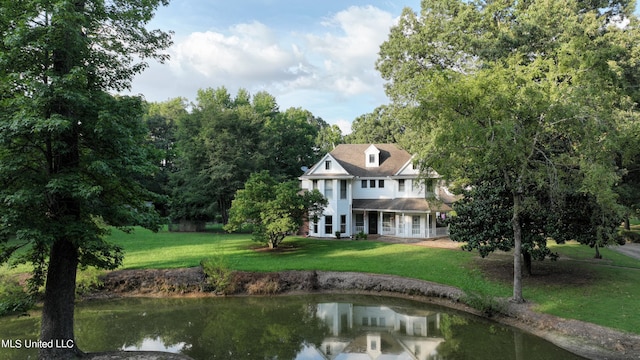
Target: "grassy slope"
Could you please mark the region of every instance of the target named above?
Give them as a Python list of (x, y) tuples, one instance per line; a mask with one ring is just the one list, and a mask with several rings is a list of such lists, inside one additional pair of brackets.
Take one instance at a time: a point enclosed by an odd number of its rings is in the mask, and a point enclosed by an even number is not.
[[(313, 270), (355, 271), (398, 275), (432, 281), (458, 287), (466, 291), (473, 291), (492, 296), (507, 297), (511, 296), (511, 283), (507, 281), (499, 282), (484, 278), (479, 270), (473, 267), (474, 261), (478, 261), (475, 253), (369, 241), (333, 241), (298, 238), (287, 239), (283, 245), (288, 248), (278, 252), (254, 251), (256, 244), (251, 241), (249, 235), (232, 235), (209, 233), (174, 233), (164, 232), (154, 233), (139, 228), (132, 236), (115, 230), (109, 239), (125, 247), (124, 269), (159, 268), (173, 268), (197, 266), (203, 258), (223, 254), (233, 269), (252, 271)], [(579, 281), (584, 276), (584, 280), (569, 284), (544, 283), (525, 284), (524, 296), (535, 302), (539, 311), (567, 318), (578, 319), (640, 334), (640, 268), (640, 262), (607, 249), (601, 249), (605, 261), (592, 261), (593, 249), (575, 244), (550, 245), (566, 259), (550, 265), (557, 271), (570, 270)], [(0, 274), (13, 273), (26, 270), (20, 267), (12, 270), (0, 267)]]

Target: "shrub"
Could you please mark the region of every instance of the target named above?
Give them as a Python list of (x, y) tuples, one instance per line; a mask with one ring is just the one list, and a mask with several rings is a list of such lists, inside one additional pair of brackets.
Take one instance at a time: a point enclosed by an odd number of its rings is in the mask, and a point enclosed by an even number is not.
[(361, 231), (357, 234), (356, 235), (355, 239), (358, 240), (367, 240), (367, 234), (362, 231)]
[(211, 285), (216, 293), (225, 295), (232, 294), (236, 291), (236, 284), (233, 277), (233, 272), (231, 269), (227, 259), (222, 255), (219, 254), (209, 258), (203, 259), (200, 263), (205, 274), (208, 284)]
[(335, 234), (334, 232), (336, 239), (341, 239), (341, 232), (339, 231), (335, 231)]
[(636, 243), (640, 243), (640, 233), (634, 231), (624, 230), (620, 232), (621, 237), (627, 242)]
[(490, 295), (476, 292), (467, 292), (461, 299), (462, 302), (473, 308), (482, 312), (485, 316), (490, 317), (496, 314), (506, 313), (506, 306), (503, 300), (494, 297)]
[(279, 283), (276, 279), (274, 279), (267, 277), (263, 277), (253, 282), (248, 284), (246, 288), (249, 295), (273, 295), (279, 292), (280, 288)]
[(83, 295), (89, 293), (102, 287), (103, 283), (100, 277), (105, 272), (103, 271), (92, 267), (78, 272), (76, 279), (76, 295)]
[(24, 289), (17, 281), (4, 278), (0, 278), (0, 316), (2, 316), (17, 313), (23, 313), (31, 309), (35, 303), (35, 297), (27, 293)]

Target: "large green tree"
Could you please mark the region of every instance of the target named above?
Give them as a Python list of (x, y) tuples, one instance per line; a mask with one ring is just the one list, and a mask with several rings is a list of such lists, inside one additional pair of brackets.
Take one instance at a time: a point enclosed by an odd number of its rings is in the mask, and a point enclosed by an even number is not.
[(316, 190), (300, 193), (298, 181), (279, 182), (266, 171), (262, 171), (251, 175), (244, 187), (237, 192), (230, 211), (230, 222), (224, 227), (228, 232), (236, 231), (244, 224), (250, 224), (253, 228), (253, 237), (254, 241), (267, 244), (271, 249), (277, 248), (286, 236), (296, 232), (309, 217), (319, 217), (327, 203), (321, 193)]
[[(448, 219), (451, 240), (465, 242), (461, 249), (470, 251), (477, 250), (481, 256), (485, 257), (495, 251), (510, 251), (515, 247), (511, 222), (513, 213), (511, 197), (500, 177), (496, 176), (488, 180), (481, 181), (462, 191), (463, 197), (452, 205), (456, 215)], [(531, 203), (526, 206), (520, 217), (522, 230), (522, 249), (524, 272), (532, 276), (532, 260), (542, 260), (548, 257), (555, 260), (558, 256), (551, 252), (547, 245), (547, 238), (550, 232), (551, 224), (554, 220), (555, 212), (550, 207), (550, 200), (545, 192), (534, 189), (527, 189), (532, 195), (537, 194), (535, 203)], [(566, 239), (558, 239), (559, 243)]]
[[(0, 229), (3, 263), (20, 249), (17, 261), (34, 265), (33, 281), (36, 286), (46, 279), (41, 327), (41, 340), (74, 340), (73, 321), (77, 266), (89, 265), (112, 269), (121, 263), (122, 249), (105, 241), (103, 222), (125, 228), (136, 223), (154, 228), (157, 218), (147, 204), (154, 196), (134, 180), (155, 171), (156, 167), (150, 163), (151, 156), (144, 146), (148, 131), (142, 122), (143, 108), (141, 98), (113, 97), (105, 91), (127, 89), (134, 75), (145, 69), (145, 59), (152, 58), (162, 61), (167, 58), (160, 51), (170, 45), (170, 35), (160, 31), (148, 31), (145, 26), (158, 6), (166, 4), (165, 0), (119, 1), (109, 2), (96, 0), (20, 1), (2, 0), (0, 8), (0, 173)], [(73, 348), (42, 348), (39, 355), (44, 359), (72, 358), (81, 353), (75, 342)]]
[(240, 89), (234, 99), (225, 87), (200, 89), (192, 112), (177, 125), (177, 154), (175, 172), (171, 174), (172, 197), (171, 202), (171, 216), (173, 220), (184, 222), (195, 221), (202, 222), (218, 218), (226, 224), (233, 197), (248, 179), (251, 173), (267, 169), (274, 177), (291, 179), (303, 174), (301, 168), (311, 166), (318, 158), (318, 140), (322, 128), (329, 126), (322, 119), (314, 117), (309, 111), (298, 108), (291, 108), (283, 112), (279, 110), (275, 97), (263, 91), (251, 96), (245, 89)]
[(388, 105), (384, 105), (377, 108), (371, 113), (364, 114), (356, 118), (351, 125), (352, 132), (345, 137), (345, 142), (353, 144), (365, 144), (398, 143), (404, 131), (403, 114), (404, 109)]
[[(227, 222), (229, 209), (236, 190), (242, 186), (252, 172), (262, 168), (266, 157), (262, 137), (265, 119), (259, 116), (248, 101), (248, 94), (243, 90), (239, 91), (235, 101), (224, 87), (199, 90), (196, 103), (191, 114), (183, 119), (178, 125), (176, 171), (171, 174), (172, 197), (171, 202), (171, 216), (174, 221), (209, 221), (219, 215), (223, 223)], [(271, 106), (265, 103), (266, 109)]]
[[(618, 211), (616, 194), (611, 190), (619, 177), (614, 161), (621, 124), (637, 119), (636, 102), (627, 75), (634, 49), (623, 44), (638, 38), (632, 4), (625, 1), (605, 4), (567, 0), (550, 0), (487, 2), (470, 2), (451, 0), (423, 0), (420, 15), (407, 8), (381, 48), (377, 67), (388, 81), (386, 91), (396, 104), (415, 108), (414, 115), (407, 124), (405, 147), (414, 153), (421, 168), (434, 168), (446, 178), (462, 180), (471, 185), (495, 175), (499, 177), (511, 201), (511, 226), (514, 242), (514, 274), (513, 301), (522, 302), (522, 216), (530, 206), (539, 206), (528, 189), (547, 191), (552, 199), (567, 186), (574, 186), (579, 192), (592, 194), (596, 202), (610, 211)], [(565, 182), (567, 172), (575, 175), (571, 182)], [(630, 25), (622, 26), (621, 19), (630, 20)]]

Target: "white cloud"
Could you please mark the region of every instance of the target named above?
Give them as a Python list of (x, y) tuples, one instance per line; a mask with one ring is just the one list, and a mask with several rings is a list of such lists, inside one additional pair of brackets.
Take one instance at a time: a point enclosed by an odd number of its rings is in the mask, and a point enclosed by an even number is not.
[(387, 101), (383, 89), (383, 81), (375, 69), (380, 44), (387, 39), (390, 28), (396, 20), (392, 14), (371, 6), (358, 7), (353, 6), (321, 19), (306, 28), (286, 28), (287, 24), (276, 27), (257, 21), (235, 24), (225, 29), (203, 30), (178, 36), (169, 51), (171, 58), (166, 65), (152, 64), (151, 68), (139, 77), (134, 84), (133, 93), (141, 92), (151, 101), (159, 101), (178, 96), (194, 99), (198, 89), (225, 86), (233, 94), (241, 87), (254, 93), (263, 89), (275, 96), (282, 109), (292, 106), (304, 108), (332, 123), (337, 123), (345, 133), (350, 131), (349, 121)]
[(310, 52), (324, 59), (322, 64), (325, 72), (327, 82), (324, 86), (334, 89), (344, 96), (350, 96), (373, 91), (382, 86), (382, 81), (374, 68), (378, 53), (380, 44), (387, 39), (390, 27), (395, 23), (394, 17), (389, 13), (372, 6), (360, 7), (353, 6), (336, 14), (323, 22), (324, 26), (331, 31), (321, 35), (309, 34), (305, 36)]
[(227, 34), (213, 31), (201, 32), (194, 32), (172, 47), (170, 66), (178, 74), (201, 76), (214, 80), (218, 83), (230, 82), (265, 83), (290, 80), (298, 76), (296, 72), (300, 67), (300, 56), (292, 46), (289, 50), (280, 45), (278, 37), (273, 31), (263, 24), (258, 22), (244, 24), (237, 24), (230, 28)]

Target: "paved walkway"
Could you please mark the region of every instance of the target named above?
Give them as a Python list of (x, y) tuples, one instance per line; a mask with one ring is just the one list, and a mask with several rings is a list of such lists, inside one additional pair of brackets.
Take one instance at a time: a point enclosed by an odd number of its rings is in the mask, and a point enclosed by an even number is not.
[(627, 244), (620, 246), (614, 246), (610, 247), (610, 249), (623, 254), (634, 258), (640, 260), (640, 244), (636, 243), (627, 243)]

